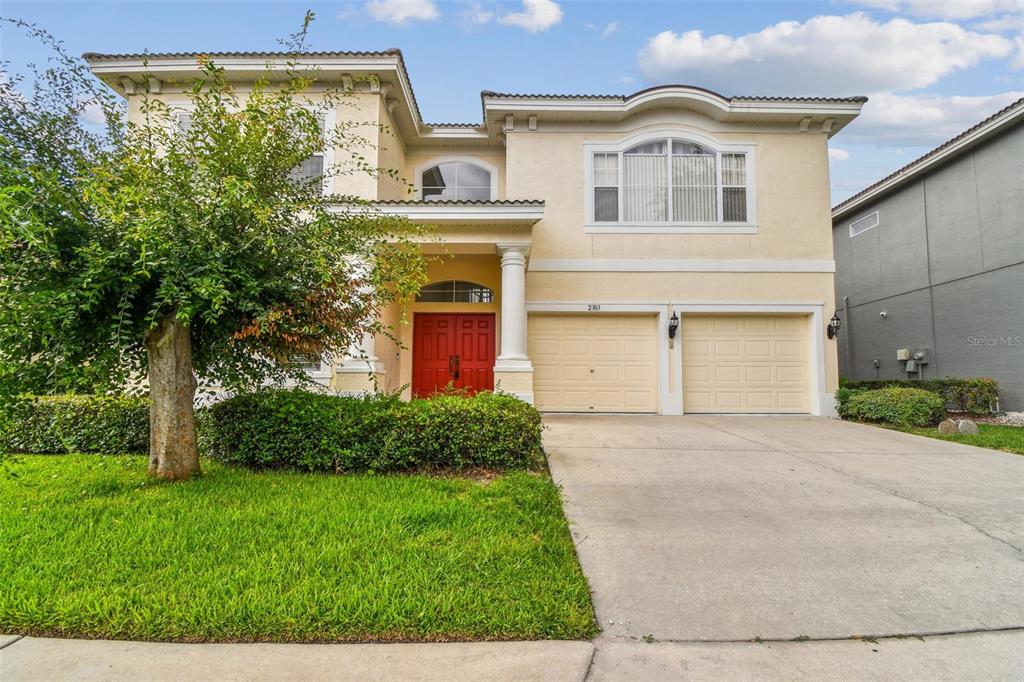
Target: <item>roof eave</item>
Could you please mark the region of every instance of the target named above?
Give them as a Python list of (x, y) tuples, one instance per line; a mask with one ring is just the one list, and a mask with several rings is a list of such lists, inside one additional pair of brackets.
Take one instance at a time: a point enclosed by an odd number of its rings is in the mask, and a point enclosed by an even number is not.
[(1007, 127), (1014, 124), (1019, 120), (1024, 120), (1024, 98), (994, 115), (987, 121), (977, 125), (975, 129), (954, 138), (900, 169), (891, 175), (834, 207), (832, 211), (832, 220), (838, 220), (860, 209), (865, 205), (878, 200), (896, 191), (919, 176), (944, 164), (1003, 131)]

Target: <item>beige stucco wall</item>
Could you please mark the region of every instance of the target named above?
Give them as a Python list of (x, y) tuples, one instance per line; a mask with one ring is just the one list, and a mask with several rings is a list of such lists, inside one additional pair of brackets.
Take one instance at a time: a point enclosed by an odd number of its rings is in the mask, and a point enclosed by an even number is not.
[[(727, 127), (693, 114), (674, 117), (687, 123), (666, 122), (664, 116), (642, 116), (615, 131), (583, 125), (553, 129), (540, 126), (536, 132), (518, 129), (507, 134), (507, 197), (514, 199), (545, 199), (545, 218), (534, 227), (533, 257), (544, 258), (771, 259), (832, 259), (827, 148), (826, 136), (819, 133), (798, 133), (795, 128), (785, 130)], [(586, 192), (584, 144), (590, 142), (620, 142), (641, 133), (659, 131), (685, 137), (688, 131), (725, 143), (751, 143), (755, 145), (757, 234), (588, 234), (584, 232)]]
[[(379, 136), (378, 166), (381, 170), (378, 180), (377, 198), (383, 200), (407, 200), (412, 198), (413, 178), (406, 170), (407, 163), (405, 143), (400, 137), (391, 115), (385, 107), (381, 107), (379, 111), (381, 125)], [(387, 171), (394, 171), (398, 176), (390, 175)]]

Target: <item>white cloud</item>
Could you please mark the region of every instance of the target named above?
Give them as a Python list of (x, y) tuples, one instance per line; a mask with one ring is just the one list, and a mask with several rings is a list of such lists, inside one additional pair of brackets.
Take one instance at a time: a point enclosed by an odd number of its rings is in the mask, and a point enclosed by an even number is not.
[(1016, 53), (1011, 63), (1011, 67), (1015, 69), (1024, 69), (1024, 36), (1018, 35), (1015, 39), (1016, 49)]
[(1020, 98), (1024, 97), (1024, 91), (1011, 91), (995, 95), (977, 96), (901, 95), (890, 93), (874, 94), (863, 108), (861, 115), (840, 133), (844, 142), (870, 144), (882, 146), (935, 146), (955, 136)]
[(485, 25), (491, 21), (494, 17), (494, 12), (486, 9), (478, 2), (474, 2), (459, 14), (462, 25), (469, 27)]
[(624, 75), (620, 77), (620, 81), (625, 84), (630, 85), (634, 84), (638, 81), (635, 77), (628, 75)]
[(364, 7), (365, 11), (375, 20), (393, 24), (401, 25), (411, 21), (430, 21), (435, 20), (441, 16), (432, 0), (370, 0)]
[(1020, 11), (1024, 8), (1019, 0), (854, 0), (855, 3), (864, 6), (923, 17), (936, 18), (951, 20), (963, 20), (1005, 12)]
[(91, 102), (86, 104), (80, 115), (86, 122), (98, 125), (104, 125), (106, 122), (105, 114), (101, 106), (95, 102)]
[(1014, 51), (1014, 41), (999, 35), (972, 32), (956, 24), (943, 22), (917, 23), (899, 18), (880, 23), (861, 11), (845, 16), (818, 16), (803, 22), (785, 21), (767, 27), (758, 32), (737, 36), (718, 34), (706, 37), (698, 29), (678, 34), (670, 30), (654, 35), (637, 55), (640, 71), (649, 79), (699, 83), (728, 94), (848, 95), (926, 87), (950, 73), (972, 67), (985, 58), (1006, 58)]
[(1024, 31), (1024, 13), (1018, 14), (1009, 14), (993, 19), (977, 23), (972, 25), (972, 29), (983, 31), (1001, 33), (1007, 33), (1012, 32), (1018, 35)]
[(829, 147), (828, 152), (828, 157), (830, 161), (834, 161), (836, 162), (848, 160), (850, 156), (849, 152), (843, 149)]
[(510, 13), (504, 15), (497, 20), (504, 25), (520, 27), (532, 33), (545, 31), (561, 21), (563, 14), (561, 7), (552, 0), (523, 0), (523, 11)]
[(598, 33), (598, 39), (604, 39), (617, 31), (620, 25), (618, 21), (613, 21), (606, 24), (603, 28), (593, 23), (586, 23), (585, 28), (591, 31)]

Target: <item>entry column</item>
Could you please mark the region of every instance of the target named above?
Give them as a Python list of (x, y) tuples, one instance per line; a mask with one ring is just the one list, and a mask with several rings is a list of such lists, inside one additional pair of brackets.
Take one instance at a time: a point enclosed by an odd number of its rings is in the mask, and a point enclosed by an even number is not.
[(533, 403), (532, 365), (527, 352), (527, 322), (525, 277), (526, 261), (529, 250), (529, 244), (497, 244), (497, 249), (501, 256), (502, 281), (501, 298), (501, 333), (500, 352), (496, 359), (495, 370), (495, 380), (496, 388), (515, 395), (528, 402)]

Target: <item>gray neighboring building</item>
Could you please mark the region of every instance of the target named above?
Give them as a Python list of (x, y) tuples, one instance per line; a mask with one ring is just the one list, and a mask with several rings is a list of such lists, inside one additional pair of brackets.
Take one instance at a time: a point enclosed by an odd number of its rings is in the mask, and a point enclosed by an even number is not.
[[(838, 340), (840, 372), (852, 379), (916, 378), (959, 377), (992, 377), (999, 381), (1002, 410), (1024, 410), (1024, 102), (1023, 98), (837, 206), (832, 211), (837, 304), (842, 322)], [(910, 350), (912, 372), (897, 354), (900, 349)], [(920, 365), (912, 359), (920, 351), (926, 364)]]

